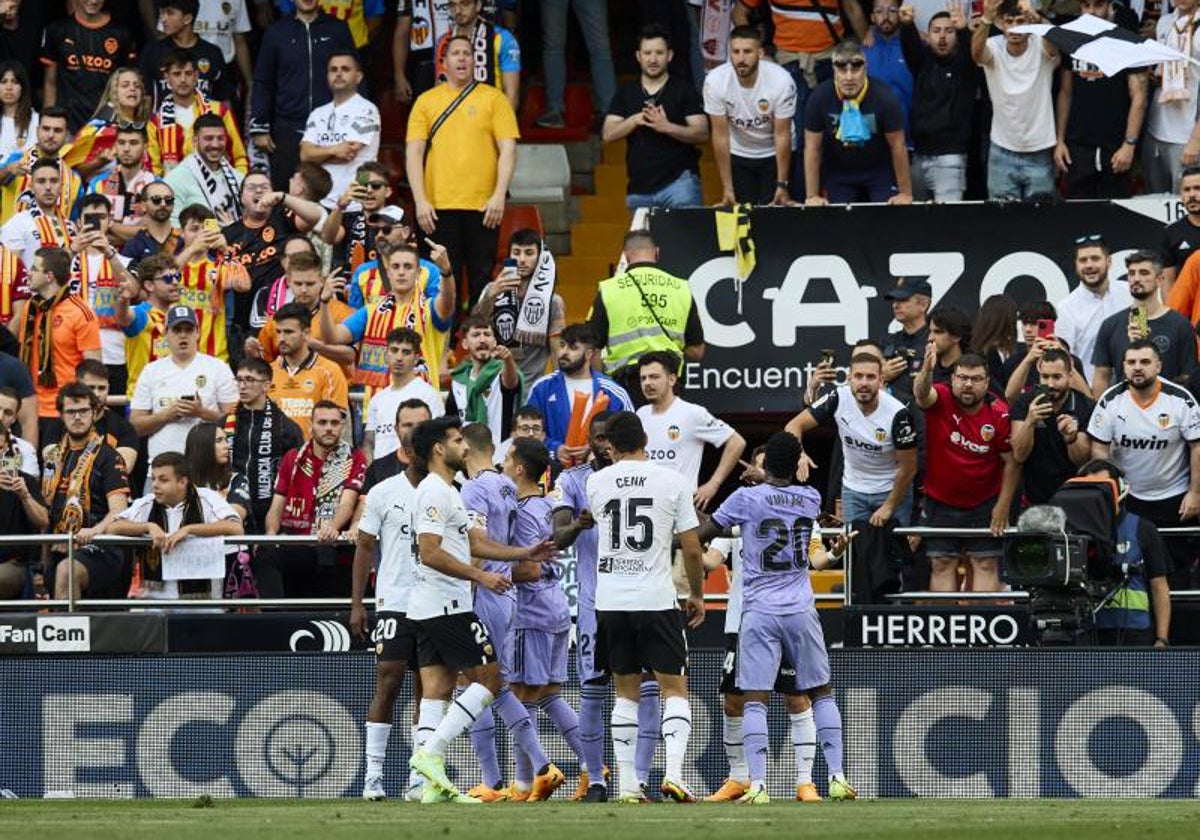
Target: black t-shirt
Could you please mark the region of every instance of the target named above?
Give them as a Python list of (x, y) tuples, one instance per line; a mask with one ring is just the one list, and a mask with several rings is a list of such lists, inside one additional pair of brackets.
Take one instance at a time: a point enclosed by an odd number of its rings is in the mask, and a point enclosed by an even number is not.
[[(686, 171), (698, 172), (699, 150), (698, 146), (680, 141), (647, 127), (640, 127), (627, 136), (626, 161), (628, 176), (627, 193), (632, 194), (644, 194), (656, 192), (670, 184)], [(687, 116), (704, 115), (703, 102), (693, 84), (669, 75), (666, 84), (654, 94), (647, 93), (639, 80), (621, 85), (610, 103), (608, 113), (623, 119), (640, 112), (646, 104), (662, 106), (670, 123), (685, 125)]]
[(139, 62), (140, 68), (147, 83), (149, 92), (153, 98), (153, 105), (156, 110), (170, 93), (161, 64), (169, 54), (177, 50), (190, 54), (194, 59), (197, 76), (197, 89), (204, 98), (213, 101), (231, 101), (235, 95), (225, 78), (225, 62), (221, 49), (213, 43), (201, 38), (192, 46), (185, 48), (178, 47), (170, 37), (148, 41), (144, 46)]
[(879, 342), (886, 360), (901, 355), (908, 360), (908, 368), (889, 384), (891, 393), (907, 405), (912, 405), (913, 400), (912, 381), (922, 366), (929, 335), (928, 325), (924, 325), (911, 335), (903, 330), (885, 335)]
[(136, 47), (133, 35), (129, 29), (110, 20), (96, 27), (85, 25), (75, 17), (64, 17), (50, 23), (43, 33), (41, 59), (44, 63), (56, 66), (57, 103), (68, 110), (70, 128), (74, 132), (90, 119), (103, 95), (110, 75), (117, 68), (133, 62)]
[(273, 283), (284, 274), (281, 258), (283, 242), (296, 231), (282, 207), (274, 206), (262, 227), (249, 227), (243, 219), (222, 229), (226, 239), (231, 248), (233, 256), (245, 266), (251, 278), (251, 291), (234, 293), (234, 325), (244, 331), (250, 330), (250, 316), (256, 295), (267, 293)]
[[(1189, 320), (1173, 310), (1167, 309), (1161, 316), (1149, 320), (1150, 338), (1158, 350), (1162, 361), (1161, 375), (1165, 378), (1175, 381), (1185, 378), (1197, 367), (1196, 331)], [(1128, 310), (1122, 310), (1106, 318), (1099, 327), (1091, 361), (1094, 366), (1113, 368), (1111, 385), (1124, 380), (1122, 360), (1125, 350), (1129, 345), (1128, 331), (1129, 315)]]
[[(1000, 375), (1004, 388), (1007, 389), (1008, 382), (1028, 353), (1028, 346), (1020, 342), (1010, 357), (1005, 360), (1000, 370)], [(1040, 383), (1040, 376), (1037, 370), (1037, 365), (1033, 364), (1030, 368), (1023, 387), (1023, 391), (1027, 391)], [(1073, 370), (1083, 371), (1082, 361), (1072, 353)]]
[(957, 32), (957, 48), (948, 56), (936, 56), (924, 42), (913, 24), (901, 25), (900, 36), (904, 59), (913, 74), (913, 97), (909, 113), (910, 133), (916, 151), (924, 155), (963, 154), (967, 152), (972, 130), (972, 115), (979, 86), (979, 71), (970, 56), (970, 32), (967, 28)]
[(891, 166), (890, 150), (885, 137), (886, 132), (904, 131), (904, 116), (900, 102), (887, 84), (879, 79), (869, 78), (867, 92), (858, 106), (871, 137), (861, 144), (847, 145), (836, 137), (843, 112), (843, 102), (836, 94), (832, 80), (821, 82), (811, 94), (805, 109), (805, 130), (822, 134), (822, 164), (827, 175), (860, 173)]
[(1124, 142), (1127, 116), (1130, 108), (1129, 83), (1129, 71), (1123, 71), (1111, 77), (1104, 75), (1091, 63), (1068, 57), (1073, 82), (1066, 134), (1067, 142), (1090, 146), (1118, 147)]
[[(120, 456), (114, 449), (106, 444), (101, 446), (93, 466), (87, 488), (88, 508), (84, 512), (83, 527), (93, 527), (109, 513), (108, 494), (118, 492), (128, 492), (129, 488), (123, 473)], [(61, 480), (48, 501), (51, 529), (61, 520), (71, 484), (71, 472), (84, 449), (73, 449), (68, 452), (66, 465), (61, 474)]]
[(1200, 226), (1194, 225), (1186, 216), (1166, 226), (1161, 247), (1161, 253), (1164, 267), (1174, 268), (1177, 272), (1182, 269), (1186, 261), (1200, 246)]
[[(33, 534), (39, 531), (30, 520), (17, 494), (7, 491), (0, 491), (0, 534)], [(34, 556), (33, 552), (39, 549), (35, 546), (23, 546), (11, 545), (0, 547), (0, 562), (15, 559), (23, 559)], [(44, 505), (41, 495), (41, 491), (38, 480), (31, 476), (21, 473), (22, 478), (34, 501)]]
[(375, 460), (368, 466), (361, 492), (362, 497), (366, 495), (373, 487), (382, 482), (397, 475), (405, 469), (405, 465), (393, 453)]
[[(1034, 439), (1033, 450), (1023, 466), (1024, 495), (1031, 504), (1046, 503), (1063, 483), (1076, 474), (1077, 467), (1070, 459), (1067, 446), (1058, 430), (1055, 419), (1051, 418), (1037, 423), (1034, 429)], [(1087, 427), (1095, 404), (1091, 399), (1076, 391), (1071, 391), (1064, 402), (1060, 413), (1070, 415), (1076, 419), (1082, 434)], [(1010, 422), (1026, 421), (1033, 397), (1032, 392), (1022, 394), (1010, 406)]]
[(375, 246), (375, 230), (366, 224), (366, 215), (363, 210), (343, 212), (342, 217), (343, 238), (335, 250), (334, 267), (341, 266), (348, 282), (351, 278), (353, 271), (364, 262), (376, 260), (378, 256)]

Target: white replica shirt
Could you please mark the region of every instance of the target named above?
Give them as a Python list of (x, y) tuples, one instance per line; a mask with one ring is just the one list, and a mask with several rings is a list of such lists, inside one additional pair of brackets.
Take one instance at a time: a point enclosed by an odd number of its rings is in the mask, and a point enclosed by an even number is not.
[[(209, 524), (226, 520), (240, 521), (240, 517), (220, 493), (206, 488), (197, 488), (203, 511), (203, 523)], [(152, 495), (146, 495), (132, 502), (128, 508), (118, 515), (118, 519), (136, 523), (148, 523), (154, 499)], [(164, 580), (161, 585), (146, 589), (143, 596), (149, 599), (175, 599), (179, 597), (178, 580)], [(166, 532), (172, 533), (181, 527), (184, 513), (184, 504), (180, 504), (166, 509)], [(212, 578), (210, 597), (220, 598), (223, 582), (221, 578)], [(221, 557), (225, 557), (225, 548), (220, 548)]]
[[(133, 410), (159, 411), (187, 396), (198, 396), (202, 406), (208, 409), (239, 402), (238, 389), (228, 364), (214, 357), (198, 352), (188, 365), (181, 367), (169, 356), (150, 363), (143, 370), (136, 384), (130, 405)], [(189, 417), (165, 424), (148, 439), (148, 458), (152, 459), (161, 453), (171, 451), (183, 453), (187, 436), (191, 428), (200, 422), (199, 418)]]
[(417, 491), (403, 472), (376, 485), (367, 495), (364, 513), (359, 525), (361, 531), (376, 537), (379, 541), (380, 557), (376, 580), (377, 612), (408, 612), (411, 595), (416, 582), (416, 538), (414, 528), (415, 503)]
[(1124, 473), (1131, 494), (1140, 500), (1155, 501), (1173, 498), (1186, 492), (1189, 481), (1189, 443), (1200, 440), (1200, 407), (1186, 388), (1160, 377), (1158, 387), (1148, 402), (1142, 405), (1127, 381), (1113, 386), (1101, 395), (1092, 414), (1087, 431), (1094, 441), (1110, 445), (1110, 457)]
[(735, 432), (727, 423), (715, 417), (703, 407), (676, 397), (664, 412), (658, 413), (649, 404), (636, 410), (647, 435), (646, 453), (649, 459), (676, 472), (684, 477), (689, 493), (694, 493), (698, 486), (700, 470), (705, 443), (721, 448)]
[(395, 452), (399, 446), (399, 440), (395, 430), (395, 421), (398, 408), (400, 404), (410, 399), (421, 399), (429, 408), (434, 419), (444, 415), (444, 405), (439, 392), (423, 379), (417, 377), (401, 389), (390, 388), (375, 392), (369, 401), (365, 422), (365, 429), (374, 433), (374, 441), (373, 458), (378, 459)]
[(358, 167), (363, 163), (377, 159), (380, 144), (381, 128), (381, 118), (377, 106), (356, 92), (352, 97), (339, 105), (330, 102), (312, 111), (308, 118), (302, 141), (323, 147), (333, 146), (348, 141), (364, 144), (355, 158), (349, 162), (337, 161), (327, 161), (322, 165), (331, 176), (332, 184), (329, 197), (335, 199), (343, 194), (355, 177)]
[(916, 449), (917, 437), (910, 413), (906, 406), (896, 398), (880, 391), (876, 408), (870, 415), (864, 415), (850, 387), (842, 384), (814, 402), (810, 409), (814, 418), (823, 425), (833, 425), (841, 442), (844, 456), (843, 486), (859, 493), (874, 494), (891, 492), (897, 471), (896, 451)]
[(195, 33), (203, 39), (211, 42), (220, 48), (226, 63), (231, 63), (235, 60), (234, 35), (251, 32), (251, 26), (247, 10), (246, 0), (199, 0), (199, 10), (193, 25)]
[[(442, 537), (441, 548), (463, 564), (471, 564), (469, 536), (471, 521), (458, 491), (438, 475), (430, 472), (417, 488), (414, 504), (417, 536), (430, 534)], [(429, 619), (437, 616), (469, 612), (473, 606), (470, 580), (449, 577), (417, 561), (415, 568), (416, 585), (408, 603), (408, 617), (413, 620)]]
[(732, 155), (744, 158), (761, 159), (774, 157), (774, 119), (792, 120), (795, 114), (797, 93), (795, 83), (788, 72), (773, 62), (764, 60), (759, 62), (756, 81), (752, 87), (742, 87), (731, 63), (727, 62), (713, 69), (705, 79), (703, 89), (704, 110), (706, 114), (726, 117), (729, 123), (730, 149)]
[(676, 591), (671, 577), (672, 543), (674, 534), (699, 527), (691, 492), (674, 472), (647, 461), (624, 460), (591, 475), (587, 482), (587, 494), (596, 523), (598, 546), (596, 611), (660, 611), (676, 608)]
[[(38, 232), (37, 222), (30, 212), (26, 210), (17, 213), (10, 217), (0, 230), (0, 242), (7, 250), (17, 253), (27, 270), (32, 267), (35, 254), (43, 245)], [(76, 228), (68, 222), (68, 230), (73, 236)]]

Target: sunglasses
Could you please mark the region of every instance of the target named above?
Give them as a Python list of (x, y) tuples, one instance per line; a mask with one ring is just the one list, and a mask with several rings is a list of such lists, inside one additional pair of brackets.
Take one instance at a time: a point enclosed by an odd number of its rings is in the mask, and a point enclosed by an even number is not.
[(158, 276), (157, 275), (154, 279), (159, 282), (170, 284), (175, 284), (180, 282), (181, 276), (179, 272), (174, 272)]
[(125, 130), (142, 131), (146, 129), (146, 122), (135, 122), (122, 120), (117, 123), (118, 130), (125, 131)]
[(377, 234), (381, 234), (385, 236), (390, 236), (395, 228), (395, 226), (390, 224), (380, 225), (373, 226), (373, 229)]
[(1077, 237), (1074, 241), (1074, 244), (1079, 245), (1091, 242), (1100, 242), (1104, 240), (1101, 234), (1088, 234)]
[(369, 181), (364, 185), (373, 190), (378, 190), (386, 188), (388, 185), (386, 181)]
[(175, 203), (175, 198), (172, 196), (152, 196), (145, 199), (154, 206), (173, 206)]
[(866, 61), (862, 59), (852, 59), (850, 60), (834, 61), (833, 66), (838, 69), (846, 69), (851, 68), (856, 70), (861, 69), (866, 66)]

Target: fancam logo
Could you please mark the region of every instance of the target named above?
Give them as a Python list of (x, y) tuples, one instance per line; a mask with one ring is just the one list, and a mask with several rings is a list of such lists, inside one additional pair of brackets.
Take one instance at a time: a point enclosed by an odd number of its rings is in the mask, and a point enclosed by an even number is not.
[[(351, 639), (348, 629), (338, 621), (330, 620), (315, 620), (310, 622), (316, 629), (317, 633), (307, 629), (301, 629), (293, 632), (289, 640), (289, 649), (295, 651), (348, 652), (351, 648)], [(312, 644), (300, 645), (305, 639), (312, 640)], [(320, 636), (319, 642), (317, 638), (318, 632)]]
[(38, 653), (84, 652), (89, 652), (91, 648), (90, 637), (90, 618), (86, 616), (39, 616), (36, 625), (37, 647)]

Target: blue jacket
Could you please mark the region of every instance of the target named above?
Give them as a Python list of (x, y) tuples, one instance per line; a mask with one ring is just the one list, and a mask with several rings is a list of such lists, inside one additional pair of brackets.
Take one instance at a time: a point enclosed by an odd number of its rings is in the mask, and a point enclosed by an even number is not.
[[(537, 408), (543, 414), (546, 433), (546, 445), (552, 456), (565, 441), (569, 428), (572, 411), (572, 394), (568, 392), (565, 374), (560, 371), (539, 378), (530, 389), (526, 405)], [(634, 406), (627, 392), (611, 378), (592, 371), (593, 397), (603, 391), (609, 397), (608, 411), (632, 411)]]
[(323, 12), (318, 14), (311, 24), (305, 24), (293, 15), (277, 21), (264, 34), (255, 63), (250, 125), (251, 135), (287, 128), (301, 134), (312, 110), (330, 102), (332, 97), (327, 82), (327, 67), (330, 56), (336, 52), (357, 51), (347, 24)]

